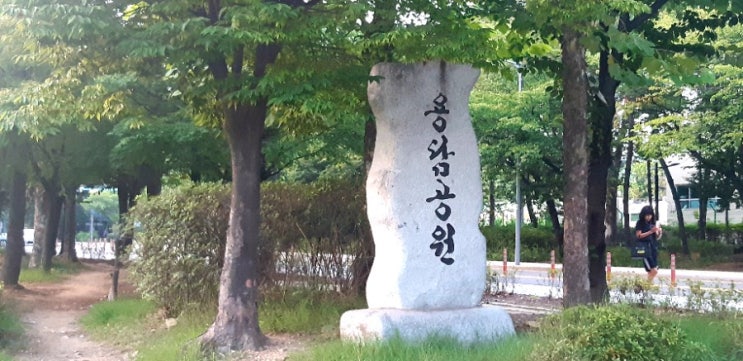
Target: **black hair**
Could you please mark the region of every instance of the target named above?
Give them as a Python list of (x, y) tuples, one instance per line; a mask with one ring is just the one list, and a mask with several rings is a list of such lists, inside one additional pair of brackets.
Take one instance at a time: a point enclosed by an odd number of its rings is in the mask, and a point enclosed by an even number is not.
[(644, 224), (646, 223), (645, 216), (648, 215), (652, 215), (653, 217), (653, 223), (655, 223), (656, 222), (654, 210), (653, 210), (652, 206), (647, 205), (642, 208), (639, 215), (639, 221), (643, 223)]

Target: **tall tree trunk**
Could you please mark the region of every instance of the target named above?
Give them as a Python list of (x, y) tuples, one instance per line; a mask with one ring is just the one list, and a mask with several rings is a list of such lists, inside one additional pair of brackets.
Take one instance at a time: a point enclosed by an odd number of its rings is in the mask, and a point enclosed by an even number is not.
[[(651, 206), (653, 205), (653, 188), (652, 190), (653, 184), (652, 179), (651, 162), (650, 160), (646, 160), (646, 177), (647, 185), (648, 201), (648, 205)], [(655, 211), (656, 214), (655, 219), (657, 219), (657, 208)]]
[(155, 196), (160, 194), (162, 189), (162, 174), (157, 170), (152, 168), (151, 166), (144, 165), (139, 167), (138, 172), (138, 177), (146, 187), (146, 194), (149, 196)]
[(528, 216), (529, 214), (530, 223), (533, 228), (538, 228), (538, 217), (537, 217), (531, 200), (530, 197), (526, 196), (524, 200), (527, 210)]
[(494, 180), (490, 178), (489, 182), (488, 205), (489, 203), (488, 212), (489, 220), (489, 224), (490, 226), (494, 226), (495, 222), (495, 194)]
[(202, 345), (221, 351), (261, 348), (266, 339), (261, 332), (258, 321), (258, 286), (259, 268), (257, 255), (259, 238), (260, 210), (260, 163), (261, 142), (268, 102), (264, 101), (254, 107), (243, 106), (235, 110), (227, 111), (225, 127), (232, 156), (232, 187), (231, 208), (224, 263), (221, 275), (220, 284), (218, 313), (214, 322), (206, 333), (202, 336)]
[(564, 220), (565, 224), (563, 269), (564, 275), (564, 289), (563, 304), (565, 308), (588, 303), (590, 299), (588, 276), (587, 223), (588, 206), (587, 201), (588, 180), (587, 127), (587, 87), (585, 53), (579, 33), (570, 29), (565, 29), (561, 43), (563, 72), (562, 76), (564, 93), (563, 104), (564, 127), (563, 138), (563, 154), (564, 170), (566, 177), (564, 197)]
[(606, 201), (609, 169), (612, 163), (613, 120), (616, 112), (616, 90), (619, 84), (609, 74), (609, 58), (619, 56), (603, 50), (599, 56), (599, 82), (598, 93), (593, 103), (591, 122), (591, 135), (588, 178), (588, 233), (589, 273), (591, 301), (597, 303), (604, 302), (608, 293), (605, 270), (605, 253), (606, 249), (605, 236)]
[(10, 205), (7, 229), (7, 241), (3, 265), (3, 280), (5, 287), (18, 287), (18, 284), (25, 242), (23, 236), (26, 207), (26, 197), (27, 177), (26, 173), (19, 169), (14, 169), (10, 191)]
[(63, 221), (64, 227), (64, 231), (62, 235), (62, 250), (61, 254), (65, 255), (68, 261), (77, 262), (78, 260), (76, 252), (76, 203), (76, 191), (74, 187), (68, 187), (66, 193), (64, 200), (64, 209), (63, 213), (64, 217)]
[[(366, 283), (373, 263), (374, 257), (375, 245), (373, 241), (370, 225), (367, 217), (363, 217), (362, 224), (363, 231), (359, 240), (359, 247), (356, 252), (352, 266), (352, 288), (357, 295), (364, 295), (366, 288)], [(365, 124), (364, 143), (364, 181), (366, 179), (373, 160), (374, 148), (376, 140), (376, 124), (373, 116), (370, 115)]]
[(41, 185), (37, 185), (34, 189), (34, 240), (30, 257), (29, 258), (28, 268), (37, 268), (42, 265), (42, 262), (46, 229), (48, 222), (48, 212), (46, 211), (49, 207), (49, 205), (44, 203), (49, 200), (44, 194), (45, 190)]
[(654, 181), (655, 207), (654, 205), (656, 224), (658, 220), (660, 212), (659, 205), (659, 201), (661, 197), (659, 191), (659, 183), (658, 168), (658, 164), (656, 161), (655, 166)]
[(126, 247), (132, 244), (133, 240), (133, 236), (132, 232), (124, 227), (125, 221), (125, 216), (133, 204), (136, 195), (135, 189), (139, 188), (134, 183), (136, 182), (131, 178), (122, 176), (117, 181), (117, 196), (119, 215), (119, 224), (121, 229), (114, 242), (114, 268), (111, 274), (111, 285), (108, 296), (108, 300), (111, 301), (118, 299), (118, 286), (121, 263), (120, 258)]
[(564, 242), (563, 236), (564, 236), (562, 224), (561, 226), (560, 221), (559, 215), (554, 199), (551, 198), (546, 201), (548, 213), (549, 214), (553, 232), (558, 250), (560, 255), (562, 255)]
[(48, 199), (43, 203), (48, 206), (46, 219), (48, 223), (45, 228), (42, 258), (42, 269), (46, 272), (50, 272), (52, 265), (52, 259), (55, 254), (56, 256), (56, 242), (58, 234), (63, 199), (60, 193), (60, 187), (55, 187), (52, 189), (45, 189), (44, 196)]
[[(609, 171), (607, 194), (606, 207), (605, 224), (607, 228), (605, 243), (614, 245), (619, 243), (624, 236), (618, 232), (618, 189), (620, 181), (620, 168), (623, 152), (625, 147), (623, 142), (617, 142), (614, 151), (612, 162)], [(625, 134), (629, 132), (628, 125), (631, 121), (632, 117), (628, 117), (622, 120), (621, 126), (624, 130)]]
[(698, 225), (698, 233), (697, 237), (701, 240), (707, 240), (707, 213), (708, 207), (707, 207), (709, 198), (708, 193), (703, 185), (707, 183), (710, 177), (710, 171), (708, 168), (704, 168), (699, 174), (701, 178), (699, 181), (700, 189), (700, 203)]
[(682, 251), (686, 256), (690, 256), (690, 252), (688, 242), (688, 236), (685, 229), (683, 214), (681, 206), (680, 198), (676, 188), (675, 184), (665, 160), (660, 159), (661, 166), (666, 177), (669, 189), (671, 190), (675, 206), (677, 210), (676, 215), (677, 213), (678, 227), (679, 237), (681, 238), (682, 246)]
[[(268, 99), (262, 98), (252, 105), (240, 105), (234, 108), (225, 104), (224, 132), (227, 136), (231, 154), (232, 176), (232, 186), (231, 205), (223, 269), (221, 273), (217, 315), (215, 321), (201, 338), (201, 344), (206, 349), (214, 349), (221, 352), (232, 350), (259, 349), (265, 344), (266, 338), (261, 332), (258, 319), (259, 275), (258, 253), (260, 217), (260, 186), (262, 163), (261, 147), (268, 107)], [(255, 51), (255, 58), (253, 75), (255, 79), (261, 79), (265, 74), (268, 66), (274, 63), (281, 49), (278, 44), (259, 45)], [(226, 63), (223, 59), (210, 64), (210, 69), (216, 79), (222, 80), (226, 79), (228, 72)], [(217, 13), (212, 20), (217, 20)]]
[[(631, 175), (631, 171), (633, 162), (634, 150), (634, 143), (630, 141), (627, 146), (626, 160), (623, 179), (623, 213), (624, 217), (623, 222), (624, 236), (622, 240), (622, 244), (626, 244), (633, 239), (630, 221), (629, 200), (630, 196), (629, 195)], [(634, 118), (632, 118), (630, 124), (630, 130), (634, 125)]]
[[(604, 221), (606, 229), (605, 236), (605, 243), (608, 245), (612, 245), (617, 244), (620, 237), (618, 233), (617, 220), (617, 213), (618, 207), (617, 203), (619, 178), (618, 177), (618, 170), (613, 166), (610, 170), (611, 174), (608, 181), (606, 204), (606, 212)], [(614, 162), (614, 164), (619, 164), (618, 162)]]

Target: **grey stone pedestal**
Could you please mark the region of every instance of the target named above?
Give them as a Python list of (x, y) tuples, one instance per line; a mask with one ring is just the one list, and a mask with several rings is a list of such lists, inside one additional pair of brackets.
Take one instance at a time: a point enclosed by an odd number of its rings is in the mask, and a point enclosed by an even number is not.
[(340, 324), (341, 335), (347, 340), (362, 343), (369, 341), (379, 341), (399, 337), (403, 340), (411, 342), (421, 341), (429, 337), (437, 337), (452, 338), (463, 344), (469, 344), (483, 342), (492, 342), (515, 333), (512, 319), (506, 311), (499, 307), (485, 305), (485, 306), (461, 309), (439, 310), (431, 311), (388, 309), (365, 309), (349, 311), (343, 314)]

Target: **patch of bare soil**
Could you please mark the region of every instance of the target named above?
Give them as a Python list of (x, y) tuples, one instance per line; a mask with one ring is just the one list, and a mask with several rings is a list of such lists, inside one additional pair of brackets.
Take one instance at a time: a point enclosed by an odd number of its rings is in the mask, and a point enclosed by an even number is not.
[(25, 347), (13, 358), (18, 361), (126, 361), (130, 359), (128, 351), (116, 349), (89, 339), (82, 331), (79, 321), (91, 305), (107, 298), (111, 283), (110, 274), (114, 267), (104, 262), (85, 262), (83, 271), (59, 283), (25, 285), (25, 289), (6, 289), (3, 295), (7, 302), (16, 307), (21, 313), (21, 319), (26, 330), (26, 338)]
[(490, 304), (502, 307), (508, 312), (512, 319), (517, 333), (530, 332), (536, 330), (541, 319), (548, 315), (558, 312), (562, 309), (562, 299), (517, 294), (499, 293), (497, 294), (486, 295), (483, 299), (483, 303)]

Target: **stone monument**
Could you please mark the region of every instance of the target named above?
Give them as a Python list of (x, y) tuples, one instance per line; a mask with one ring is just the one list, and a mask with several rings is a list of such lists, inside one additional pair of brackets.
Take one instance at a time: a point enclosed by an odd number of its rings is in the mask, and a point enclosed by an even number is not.
[(465, 343), (492, 341), (514, 333), (513, 323), (509, 315), (499, 307), (481, 306), (480, 302), (486, 285), (486, 257), (485, 240), (477, 227), (482, 205), (482, 190), (478, 149), (468, 110), (469, 96), (480, 72), (468, 65), (449, 64), (440, 60), (417, 64), (380, 63), (373, 67), (370, 75), (378, 78), (368, 85), (368, 98), (377, 123), (377, 136), (373, 160), (366, 186), (369, 218), (375, 245), (375, 258), (367, 284), (366, 294), (368, 309), (348, 311), (342, 315), (340, 323), (341, 338), (352, 341), (383, 340), (398, 336), (407, 341), (418, 341), (430, 336), (450, 337)]

